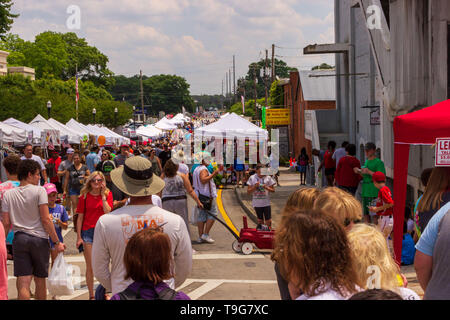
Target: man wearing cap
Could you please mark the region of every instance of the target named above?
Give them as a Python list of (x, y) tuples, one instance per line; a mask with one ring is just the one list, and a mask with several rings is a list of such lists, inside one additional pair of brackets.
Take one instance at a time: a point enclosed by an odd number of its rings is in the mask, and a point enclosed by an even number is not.
[(111, 160), (106, 160), (101, 163), (101, 165), (98, 169), (97, 167), (97, 171), (101, 171), (104, 174), (107, 188), (112, 192), (113, 196), (113, 210), (117, 209), (124, 206), (126, 204), (129, 197), (114, 185), (111, 178), (111, 173), (116, 167), (113, 161)]
[(130, 204), (105, 215), (101, 216), (97, 223), (95, 228), (92, 257), (93, 271), (95, 276), (105, 289), (113, 294), (123, 291), (134, 281), (130, 279), (125, 280), (126, 271), (123, 260), (126, 245), (130, 237), (142, 229), (162, 226), (163, 230), (169, 237), (171, 241), (171, 252), (174, 259), (174, 270), (175, 278), (167, 282), (174, 289), (184, 282), (192, 267), (192, 249), (189, 234), (185, 222), (180, 216), (155, 206), (152, 202), (152, 196), (162, 191), (165, 185), (164, 181), (154, 174), (151, 168), (151, 162), (142, 157), (131, 157), (125, 161), (124, 165), (112, 171), (110, 175), (113, 183), (123, 192), (130, 196)]
[[(380, 159), (376, 157), (376, 147), (374, 143), (369, 142), (365, 145), (365, 149), (366, 161), (362, 169), (354, 168), (355, 173), (361, 174), (363, 178), (362, 191), (362, 202), (364, 213), (364, 219), (366, 223), (371, 223), (371, 216), (370, 212), (368, 208), (374, 200), (376, 200), (378, 196), (378, 190), (374, 185), (372, 177), (374, 173), (378, 171), (386, 174), (384, 163)], [(372, 223), (377, 224), (378, 219), (376, 215), (372, 213), (373, 219)]]
[(128, 158), (133, 156), (129, 151), (129, 146), (126, 144), (122, 144), (120, 148), (120, 154), (116, 155), (115, 159), (114, 157), (114, 162), (117, 168), (123, 165)]

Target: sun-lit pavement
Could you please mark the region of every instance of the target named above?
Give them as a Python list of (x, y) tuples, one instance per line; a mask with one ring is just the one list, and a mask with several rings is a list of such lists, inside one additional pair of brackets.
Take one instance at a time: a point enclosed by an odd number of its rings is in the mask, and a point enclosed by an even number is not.
[[(178, 289), (186, 293), (194, 300), (276, 300), (280, 299), (273, 263), (270, 259), (271, 250), (261, 250), (255, 249), (251, 255), (247, 256), (236, 253), (232, 250), (232, 244), (235, 239), (225, 227), (216, 222), (210, 233), (211, 237), (215, 240), (215, 244), (197, 244), (198, 232), (196, 227), (190, 225), (190, 233), (193, 240), (193, 247), (197, 252), (193, 257), (193, 266), (192, 271), (183, 285)], [(76, 234), (70, 227), (64, 238), (67, 248), (65, 256), (68, 263), (78, 266), (81, 272), (80, 284), (72, 296), (58, 297), (62, 300), (87, 300), (89, 296), (84, 277), (85, 271), (84, 258), (75, 248)], [(280, 181), (281, 187), (276, 187), (276, 193), (272, 198), (274, 225), (276, 227), (282, 209), (288, 197), (298, 186), (299, 182), (297, 174), (282, 170)], [(238, 201), (233, 185), (221, 191), (221, 196), (224, 212), (237, 230), (241, 230), (243, 223), (242, 217), (247, 215)], [(409, 288), (415, 290), (422, 298), (423, 292), (418, 283), (413, 266), (403, 266), (401, 272), (407, 276)], [(12, 262), (8, 261), (9, 287), (9, 299), (17, 299), (17, 294)], [(189, 211), (195, 203), (189, 198)], [(246, 188), (236, 190), (244, 196)], [(249, 227), (255, 224), (248, 218)], [(221, 213), (219, 217), (224, 220)]]

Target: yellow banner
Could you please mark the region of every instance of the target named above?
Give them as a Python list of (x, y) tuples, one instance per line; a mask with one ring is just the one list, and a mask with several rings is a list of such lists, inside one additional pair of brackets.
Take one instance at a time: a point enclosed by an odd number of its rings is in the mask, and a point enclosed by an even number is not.
[(289, 125), (291, 124), (290, 109), (286, 108), (284, 109), (266, 109), (266, 125), (276, 126)]

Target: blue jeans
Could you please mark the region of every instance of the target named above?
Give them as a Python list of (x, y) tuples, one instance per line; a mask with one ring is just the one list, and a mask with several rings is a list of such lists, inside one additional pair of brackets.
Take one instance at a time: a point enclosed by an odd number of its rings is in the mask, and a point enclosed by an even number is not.
[(93, 242), (94, 236), (94, 232), (95, 228), (93, 228), (86, 230), (82, 230), (81, 233), (82, 240), (86, 243), (88, 243), (92, 244)]

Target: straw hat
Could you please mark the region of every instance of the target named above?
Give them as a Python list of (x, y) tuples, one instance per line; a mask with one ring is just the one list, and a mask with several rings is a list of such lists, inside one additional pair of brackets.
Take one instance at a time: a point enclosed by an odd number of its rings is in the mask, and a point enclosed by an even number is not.
[(174, 154), (172, 156), (172, 158), (171, 158), (174, 163), (177, 164), (186, 162), (186, 158), (184, 153), (183, 150), (179, 150)]
[(136, 197), (141, 197), (153, 195), (158, 193), (166, 186), (163, 180), (153, 173), (152, 164), (149, 160), (139, 156), (135, 156), (127, 159), (124, 165), (111, 171), (111, 178), (113, 183), (123, 192), (128, 195)]

